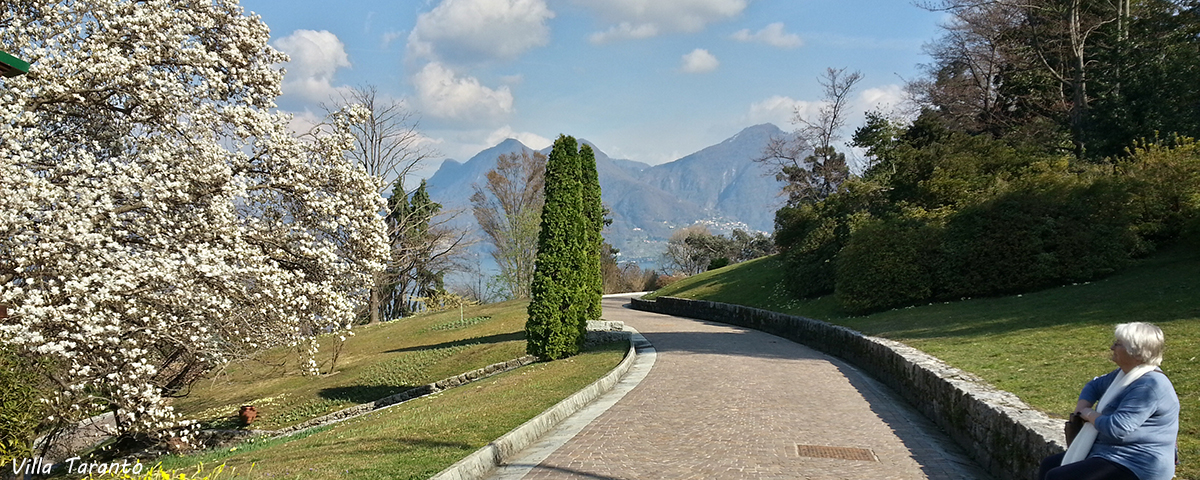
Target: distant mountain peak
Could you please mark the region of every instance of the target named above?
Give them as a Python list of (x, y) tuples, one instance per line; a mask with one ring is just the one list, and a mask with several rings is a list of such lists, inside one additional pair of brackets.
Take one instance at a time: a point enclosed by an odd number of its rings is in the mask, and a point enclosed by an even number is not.
[(507, 138), (492, 148), (495, 149), (514, 149), (523, 148), (528, 149), (528, 147), (518, 140), (514, 138)]
[[(780, 184), (755, 163), (771, 138), (787, 134), (771, 123), (766, 123), (745, 128), (733, 136), (675, 161), (653, 166), (644, 163), (610, 158), (592, 142), (577, 136), (577, 143), (591, 145), (595, 151), (603, 201), (610, 209), (614, 223), (604, 232), (605, 239), (622, 251), (623, 257), (652, 262), (661, 252), (674, 229), (702, 222), (712, 225), (715, 231), (726, 232), (732, 228), (771, 230), (779, 202)], [(448, 208), (468, 208), (473, 184), (481, 183), (500, 155), (533, 150), (518, 140), (509, 138), (481, 152), (462, 164), (447, 160), (429, 181), (431, 197)], [(467, 228), (478, 228), (467, 214), (461, 220)], [(548, 154), (552, 146), (540, 151)]]

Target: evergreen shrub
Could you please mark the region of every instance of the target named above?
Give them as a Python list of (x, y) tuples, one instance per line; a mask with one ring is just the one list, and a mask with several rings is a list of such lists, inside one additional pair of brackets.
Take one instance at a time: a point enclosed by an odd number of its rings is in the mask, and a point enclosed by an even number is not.
[(571, 356), (578, 353), (583, 344), (586, 327), (586, 305), (580, 300), (584, 287), (582, 267), (586, 253), (583, 249), (581, 235), (585, 220), (582, 208), (581, 171), (576, 139), (561, 135), (555, 142), (547, 163), (545, 179), (545, 197), (535, 270), (531, 286), (531, 297), (526, 325), (527, 353), (549, 361)]
[(1126, 263), (1134, 243), (1128, 233), (1128, 220), (1121, 208), (1125, 195), (1109, 181), (1086, 182), (1075, 179), (1043, 178), (1024, 188), (1017, 189), (986, 202), (964, 208), (948, 218), (935, 275), (937, 282), (934, 295), (949, 299), (1007, 294), (1029, 291), (1057, 284), (1086, 281), (1112, 273)]
[(837, 256), (836, 296), (842, 307), (850, 313), (860, 314), (891, 307), (911, 304), (930, 298), (933, 290), (932, 264), (936, 257), (936, 251), (940, 234), (938, 227), (924, 221), (907, 218), (892, 219), (869, 219), (856, 228), (849, 241)]
[(1125, 181), (1131, 197), (1129, 206), (1133, 221), (1132, 229), (1145, 243), (1142, 253), (1147, 253), (1158, 245), (1172, 242), (1181, 235), (1187, 235), (1195, 229), (1200, 210), (1200, 144), (1191, 138), (1175, 138), (1171, 145), (1143, 144), (1134, 149), (1128, 159), (1116, 163), (1114, 167)]

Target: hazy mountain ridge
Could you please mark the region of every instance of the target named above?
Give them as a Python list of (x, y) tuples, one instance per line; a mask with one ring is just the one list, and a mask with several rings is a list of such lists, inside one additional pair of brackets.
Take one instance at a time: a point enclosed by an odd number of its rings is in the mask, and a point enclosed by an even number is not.
[[(770, 123), (747, 128), (727, 140), (671, 162), (653, 166), (640, 162), (610, 158), (593, 144), (581, 139), (595, 150), (603, 202), (611, 211), (613, 224), (603, 232), (606, 240), (622, 251), (621, 259), (653, 264), (665, 247), (665, 242), (675, 229), (701, 222), (709, 223), (714, 232), (725, 233), (735, 228), (771, 232), (775, 212), (782, 200), (777, 196), (782, 185), (752, 160), (760, 155), (770, 138), (786, 134)], [(494, 147), (484, 150), (464, 163), (448, 159), (428, 181), (431, 198), (449, 209), (470, 207), (469, 199), (473, 192), (472, 184), (482, 185), (487, 171), (494, 168), (498, 155), (532, 150), (514, 139), (508, 139)], [(459, 217), (462, 226), (477, 228), (470, 213)]]

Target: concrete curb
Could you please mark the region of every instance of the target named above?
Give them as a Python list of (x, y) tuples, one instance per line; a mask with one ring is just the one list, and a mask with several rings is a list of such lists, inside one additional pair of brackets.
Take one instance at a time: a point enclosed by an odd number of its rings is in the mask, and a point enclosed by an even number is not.
[(636, 331), (629, 327), (625, 329), (635, 334), (630, 339), (630, 346), (624, 359), (608, 374), (480, 449), (434, 476), (430, 480), (476, 480), (484, 478), (495, 468), (505, 461), (535, 442), (553, 427), (614, 387), (629, 370), (637, 356)]

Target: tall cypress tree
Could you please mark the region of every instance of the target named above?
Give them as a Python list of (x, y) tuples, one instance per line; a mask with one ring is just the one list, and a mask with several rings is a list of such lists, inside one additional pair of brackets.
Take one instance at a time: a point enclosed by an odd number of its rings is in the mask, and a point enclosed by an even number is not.
[(581, 226), (585, 223), (581, 214), (582, 196), (581, 171), (576, 139), (563, 135), (556, 140), (547, 162), (545, 180), (545, 200), (543, 212), (526, 326), (527, 352), (544, 359), (552, 360), (571, 356), (578, 352), (582, 344), (585, 324), (579, 297), (581, 281), (580, 268), (584, 254), (580, 238)]
[(585, 231), (581, 237), (585, 254), (585, 263), (582, 268), (583, 278), (581, 301), (585, 308), (585, 320), (599, 320), (601, 316), (601, 300), (603, 293), (603, 279), (601, 271), (601, 257), (602, 231), (604, 224), (604, 211), (601, 198), (601, 191), (595, 157), (593, 150), (588, 144), (582, 144), (580, 152), (580, 159), (582, 179), (582, 207), (585, 220), (582, 224)]

